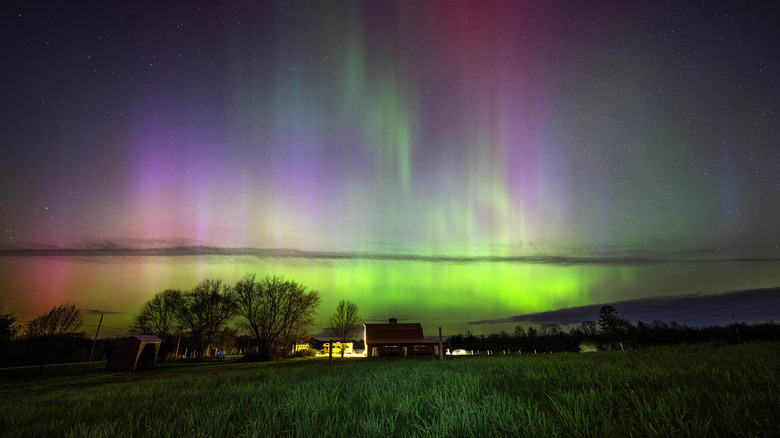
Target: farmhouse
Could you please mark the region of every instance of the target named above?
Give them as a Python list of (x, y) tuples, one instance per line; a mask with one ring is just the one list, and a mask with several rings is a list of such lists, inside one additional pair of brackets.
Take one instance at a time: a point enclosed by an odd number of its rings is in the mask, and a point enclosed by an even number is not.
[(364, 324), (364, 339), (366, 347), (366, 357), (377, 356), (438, 354), (438, 341), (425, 339), (423, 335), (423, 331), (420, 323), (398, 323), (396, 318), (390, 318), (388, 324)]

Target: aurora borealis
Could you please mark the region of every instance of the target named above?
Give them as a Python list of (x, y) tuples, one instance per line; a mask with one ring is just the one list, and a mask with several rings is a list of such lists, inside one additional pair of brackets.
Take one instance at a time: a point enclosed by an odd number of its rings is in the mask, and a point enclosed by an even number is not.
[[(109, 326), (120, 332), (140, 303), (167, 287), (190, 288), (205, 277), (234, 282), (247, 272), (286, 275), (320, 291), (322, 325), (341, 298), (357, 302), (366, 318), (380, 321), (390, 316), (421, 322), (426, 331), (495, 331), (466, 323), (578, 306), (660, 296), (766, 288), (780, 285), (780, 63), (780, 15), (774, 3), (655, 4), (651, 2), (587, 3), (548, 1), (270, 2), (187, 3), (90, 2), (10, 3), (0, 8), (3, 73), (0, 163), (0, 302), (25, 320), (67, 299), (96, 314), (116, 311)], [(724, 315), (711, 315), (710, 324), (729, 323)]]

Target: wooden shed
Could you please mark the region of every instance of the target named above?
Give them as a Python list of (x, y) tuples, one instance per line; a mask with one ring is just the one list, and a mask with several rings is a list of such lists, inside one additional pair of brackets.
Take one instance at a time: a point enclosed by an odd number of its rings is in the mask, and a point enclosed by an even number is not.
[(432, 354), (438, 354), (438, 341), (424, 338), (421, 323), (398, 323), (396, 318), (390, 318), (388, 324), (364, 324), (364, 336), (367, 357), (392, 355), (399, 356)]
[(108, 371), (131, 372), (141, 369), (149, 369), (153, 368), (162, 340), (156, 336), (152, 335), (136, 335), (121, 339), (115, 342), (110, 355), (107, 367)]

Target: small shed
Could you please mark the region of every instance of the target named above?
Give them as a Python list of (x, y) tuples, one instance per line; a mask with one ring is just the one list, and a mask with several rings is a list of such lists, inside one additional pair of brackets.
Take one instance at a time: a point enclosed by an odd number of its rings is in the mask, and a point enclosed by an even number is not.
[(364, 324), (364, 337), (367, 356), (410, 355), (438, 354), (438, 341), (424, 338), (423, 331), (420, 323), (398, 323), (396, 318), (390, 318), (388, 324)]
[(108, 371), (131, 372), (141, 369), (149, 369), (153, 368), (162, 340), (156, 336), (152, 335), (136, 335), (121, 339), (115, 342), (110, 355), (107, 367)]

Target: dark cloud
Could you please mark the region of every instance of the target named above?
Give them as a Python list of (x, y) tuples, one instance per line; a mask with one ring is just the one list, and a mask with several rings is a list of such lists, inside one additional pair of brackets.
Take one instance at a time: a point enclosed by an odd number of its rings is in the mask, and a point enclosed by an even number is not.
[(568, 308), (551, 311), (513, 316), (505, 318), (468, 322), (472, 325), (503, 323), (562, 324), (560, 325), (578, 324), (587, 320), (597, 320), (599, 309), (604, 305), (609, 304), (616, 308), (620, 315), (633, 322), (640, 320), (647, 322), (657, 319), (665, 321), (675, 321), (681, 324), (693, 326), (726, 325), (732, 322), (732, 313), (739, 322), (754, 323), (780, 319), (780, 287), (737, 291), (715, 294), (696, 294), (677, 296), (662, 296)]
[(452, 263), (512, 263), (545, 264), (562, 266), (581, 265), (645, 265), (675, 262), (712, 262), (779, 261), (778, 257), (733, 257), (719, 258), (703, 257), (701, 253), (674, 253), (665, 255), (656, 253), (648, 255), (621, 255), (571, 256), (549, 255), (487, 256), (467, 256), (423, 255), (411, 253), (374, 253), (343, 251), (339, 252), (321, 251), (306, 251), (282, 248), (257, 248), (223, 247), (199, 245), (182, 245), (170, 246), (171, 241), (154, 241), (140, 240), (132, 241), (92, 240), (78, 246), (63, 248), (47, 247), (0, 249), (0, 257), (175, 257), (198, 256), (248, 256), (260, 258), (348, 261), (408, 261)]
[(109, 311), (105, 310), (93, 309), (80, 309), (83, 313), (90, 314), (94, 314), (101, 315), (99, 314), (112, 315), (124, 315), (129, 313), (127, 312)]
[(152, 248), (157, 249), (183, 247), (193, 247), (200, 246), (202, 243), (192, 239), (180, 238), (156, 239), (125, 238), (117, 239), (112, 239), (92, 238), (79, 241), (74, 248), (99, 250), (112, 249), (120, 250), (125, 249), (147, 249)]

